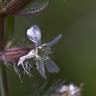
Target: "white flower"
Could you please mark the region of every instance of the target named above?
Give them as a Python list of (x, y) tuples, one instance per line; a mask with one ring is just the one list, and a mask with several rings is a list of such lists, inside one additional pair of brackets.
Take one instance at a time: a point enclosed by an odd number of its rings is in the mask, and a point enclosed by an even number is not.
[(45, 70), (44, 66), (45, 64), (49, 72), (59, 72), (59, 68), (58, 67), (53, 60), (50, 59), (49, 54), (51, 54), (51, 49), (50, 47), (57, 43), (61, 38), (62, 35), (61, 34), (56, 37), (56, 38), (51, 41), (47, 43), (41, 44), (41, 33), (40, 29), (37, 25), (33, 25), (32, 27), (27, 30), (27, 35), (30, 40), (37, 46), (26, 55), (21, 57), (20, 58), (20, 59), (18, 63), (18, 66), (22, 65), (23, 68), (25, 72), (29, 75), (29, 69), (27, 64), (25, 64), (27, 66), (24, 66), (24, 62), (26, 60), (31, 58), (35, 58), (34, 59), (36, 62), (36, 66), (39, 73), (45, 78), (46, 78), (45, 74)]

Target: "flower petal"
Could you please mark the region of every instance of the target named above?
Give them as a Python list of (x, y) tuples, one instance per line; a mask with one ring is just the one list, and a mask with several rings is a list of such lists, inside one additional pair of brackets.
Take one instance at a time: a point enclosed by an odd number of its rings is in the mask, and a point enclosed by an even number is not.
[(59, 68), (54, 61), (49, 58), (44, 62), (46, 62), (46, 66), (48, 70), (48, 72), (59, 72)]
[(43, 60), (38, 58), (36, 61), (36, 66), (39, 73), (45, 78), (46, 78), (45, 73), (44, 63)]
[(51, 47), (57, 43), (58, 43), (58, 41), (62, 38), (62, 34), (59, 34), (59, 35), (55, 37), (52, 41), (48, 42), (47, 45), (49, 47)]
[(33, 25), (32, 27), (27, 30), (27, 34), (28, 38), (38, 46), (40, 45), (41, 41), (41, 33), (40, 29), (37, 25)]

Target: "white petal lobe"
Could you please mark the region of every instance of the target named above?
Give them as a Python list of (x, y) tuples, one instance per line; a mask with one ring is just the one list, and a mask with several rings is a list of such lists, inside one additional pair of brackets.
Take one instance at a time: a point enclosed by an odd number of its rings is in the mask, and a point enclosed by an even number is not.
[(33, 25), (32, 27), (27, 30), (27, 34), (28, 38), (38, 46), (40, 45), (41, 41), (41, 33), (40, 29), (37, 25)]

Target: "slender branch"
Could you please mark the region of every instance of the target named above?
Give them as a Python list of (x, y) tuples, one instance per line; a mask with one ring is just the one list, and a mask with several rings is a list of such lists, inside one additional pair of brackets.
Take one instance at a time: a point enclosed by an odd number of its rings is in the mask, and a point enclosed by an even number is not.
[[(0, 82), (1, 92), (1, 96), (9, 96), (8, 90), (7, 79), (6, 69), (4, 65), (3, 65), (3, 62), (0, 62), (1, 63), (2, 63), (1, 65), (0, 63)], [(1, 14), (0, 15), (0, 50), (3, 51), (5, 43), (4, 38), (4, 27), (5, 19), (5, 15)]]
[(5, 19), (5, 15), (0, 14), (0, 50), (3, 50), (4, 48), (5, 41), (4, 40), (4, 27)]
[[(8, 86), (7, 79), (7, 75), (5, 66), (2, 64), (0, 64), (0, 83), (1, 95), (0, 96), (9, 96)], [(2, 63), (2, 62), (1, 61), (1, 63)]]

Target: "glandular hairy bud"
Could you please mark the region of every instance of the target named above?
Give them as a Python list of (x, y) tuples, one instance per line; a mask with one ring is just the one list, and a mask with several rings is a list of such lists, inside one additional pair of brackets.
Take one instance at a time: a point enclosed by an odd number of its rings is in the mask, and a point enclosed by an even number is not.
[(6, 14), (13, 14), (11, 15), (15, 14), (20, 11), (27, 5), (31, 2), (35, 0), (11, 0), (4, 8)]
[(55, 86), (51, 89), (51, 93), (50, 91), (46, 94), (43, 96), (82, 96), (82, 87), (85, 85), (82, 83), (78, 86), (71, 83), (72, 84), (61, 84), (63, 85), (59, 84), (61, 85), (56, 85), (56, 88)]
[(32, 51), (32, 47), (24, 47), (20, 48), (14, 48), (6, 49), (0, 52), (0, 61), (7, 62), (11, 63), (18, 62), (19, 58), (24, 55), (27, 54), (31, 49)]

